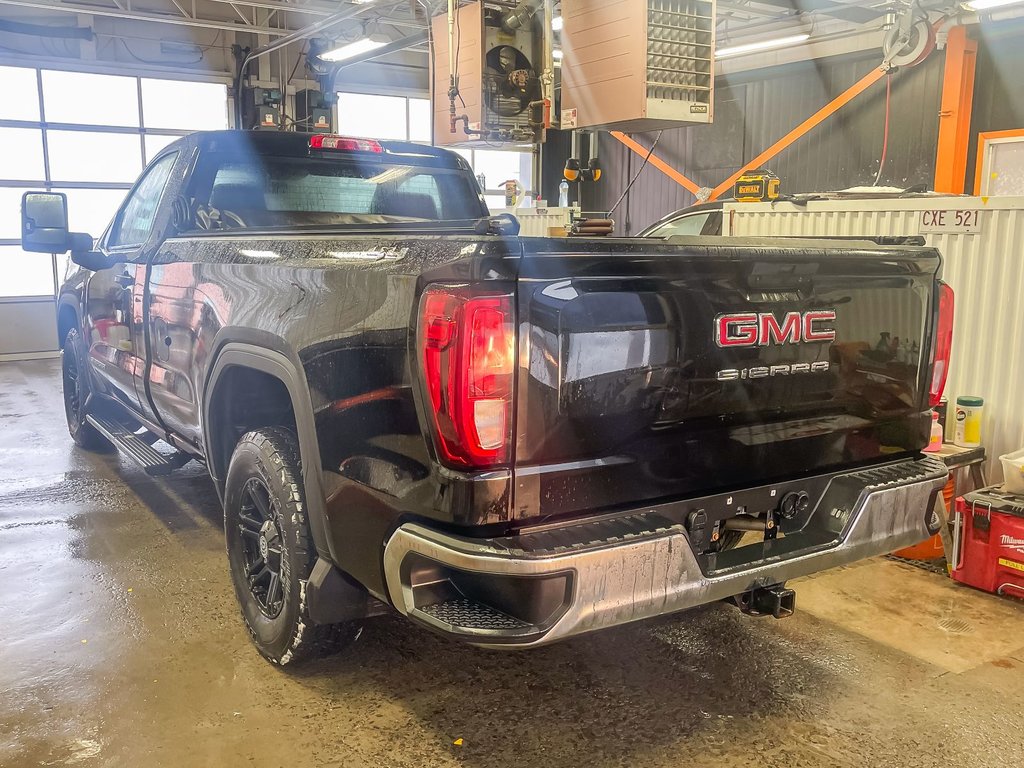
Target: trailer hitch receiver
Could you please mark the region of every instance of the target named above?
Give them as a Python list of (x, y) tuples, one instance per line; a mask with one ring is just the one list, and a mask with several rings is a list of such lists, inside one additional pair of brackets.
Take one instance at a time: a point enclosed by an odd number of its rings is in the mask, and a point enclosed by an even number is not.
[(756, 588), (735, 598), (736, 604), (744, 614), (755, 616), (770, 615), (777, 619), (785, 618), (792, 615), (795, 610), (795, 590), (784, 587), (783, 583), (769, 586)]

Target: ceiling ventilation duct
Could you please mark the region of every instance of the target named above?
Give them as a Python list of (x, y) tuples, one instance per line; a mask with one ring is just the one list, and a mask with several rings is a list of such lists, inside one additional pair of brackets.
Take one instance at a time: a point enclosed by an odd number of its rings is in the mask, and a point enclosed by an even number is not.
[(715, 22), (716, 0), (563, 0), (561, 128), (603, 128), (627, 131), (647, 131), (713, 121)]

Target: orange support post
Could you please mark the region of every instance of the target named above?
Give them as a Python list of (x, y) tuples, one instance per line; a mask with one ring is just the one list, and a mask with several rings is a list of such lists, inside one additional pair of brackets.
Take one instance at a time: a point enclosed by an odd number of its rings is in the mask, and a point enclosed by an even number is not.
[[(648, 162), (674, 181), (682, 186), (693, 194), (696, 194), (699, 188), (697, 184), (680, 172), (673, 168), (664, 161), (652, 153), (649, 158)], [(612, 136), (642, 158), (648, 157), (649, 150), (630, 137), (619, 131), (610, 131)]]
[(734, 186), (735, 180), (748, 171), (758, 168), (781, 152), (855, 98), (880, 79), (886, 75), (880, 68), (875, 68), (849, 88), (788, 133), (714, 189), (709, 199), (714, 200)]
[(934, 181), (934, 191), (961, 195), (964, 191), (966, 168), (968, 156), (975, 73), (977, 42), (968, 37), (964, 26), (958, 25), (949, 30), (947, 41), (943, 85), (939, 118), (939, 130)]

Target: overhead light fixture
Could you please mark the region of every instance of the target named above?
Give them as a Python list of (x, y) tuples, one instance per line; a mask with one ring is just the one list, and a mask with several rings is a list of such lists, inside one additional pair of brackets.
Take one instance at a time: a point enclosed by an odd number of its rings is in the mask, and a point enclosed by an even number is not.
[(563, 51), (560, 49), (553, 49), (552, 56), (555, 61), (561, 61), (563, 58)]
[(338, 62), (371, 52), (388, 44), (390, 40), (381, 36), (372, 35), (322, 52), (317, 57), (327, 62)]
[(1024, 0), (971, 0), (963, 5), (970, 10), (976, 12), (999, 8), (1006, 6), (1018, 4)]
[(721, 48), (716, 51), (716, 58), (724, 58), (754, 52), (790, 46), (809, 40), (810, 34), (800, 34), (779, 38), (771, 39)]
[(193, 43), (173, 40), (160, 40), (160, 49), (161, 53), (170, 54), (177, 54), (194, 56), (198, 54), (202, 56), (203, 50), (200, 46)]
[(563, 28), (563, 19), (560, 15), (552, 18), (551, 28), (555, 31), (561, 31)]

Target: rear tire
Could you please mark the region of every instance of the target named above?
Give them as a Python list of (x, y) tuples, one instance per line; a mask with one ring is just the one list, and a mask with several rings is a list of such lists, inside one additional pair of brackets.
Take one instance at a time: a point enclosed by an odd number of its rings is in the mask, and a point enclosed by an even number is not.
[(723, 532), (721, 542), (719, 547), (719, 551), (724, 551), (736, 548), (738, 546), (744, 535), (744, 531), (736, 531), (731, 530)]
[(356, 639), (360, 630), (357, 622), (318, 626), (310, 620), (306, 598), (306, 584), (317, 558), (309, 527), (297, 442), (293, 433), (285, 428), (273, 427), (249, 432), (240, 439), (230, 461), (225, 487), (225, 534), (230, 571), (243, 619), (255, 645), (262, 655), (275, 664), (292, 664), (315, 656), (338, 651)]
[(65, 339), (62, 354), (62, 374), (64, 406), (69, 433), (76, 444), (83, 449), (96, 452), (110, 452), (114, 446), (87, 421), (85, 407), (91, 390), (88, 379), (87, 356), (77, 329), (71, 328)]

